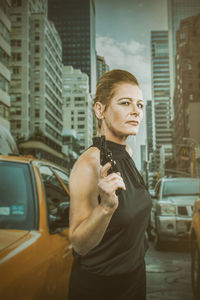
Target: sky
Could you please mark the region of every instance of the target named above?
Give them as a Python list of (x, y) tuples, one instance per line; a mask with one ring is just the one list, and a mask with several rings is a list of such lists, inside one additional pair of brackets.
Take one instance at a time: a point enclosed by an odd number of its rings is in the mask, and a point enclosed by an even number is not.
[[(151, 81), (150, 38), (151, 30), (167, 30), (167, 0), (95, 0), (96, 18), (96, 44), (97, 54), (103, 56), (111, 69), (118, 68), (127, 70), (134, 74), (138, 80), (142, 90), (144, 99), (147, 100), (152, 100)], [(130, 139), (136, 149), (136, 153), (134, 157), (137, 165), (140, 169), (140, 165), (139, 144), (145, 144), (146, 139), (145, 124), (145, 116), (138, 136), (134, 139)]]

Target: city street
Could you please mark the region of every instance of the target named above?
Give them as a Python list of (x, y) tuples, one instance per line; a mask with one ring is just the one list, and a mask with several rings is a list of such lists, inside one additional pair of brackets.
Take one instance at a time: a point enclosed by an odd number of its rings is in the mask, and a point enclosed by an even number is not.
[(194, 300), (192, 293), (191, 283), (190, 268), (190, 255), (187, 243), (175, 244), (166, 244), (162, 251), (156, 251), (153, 247), (152, 243), (150, 243), (150, 247), (146, 255), (147, 282), (147, 300)]

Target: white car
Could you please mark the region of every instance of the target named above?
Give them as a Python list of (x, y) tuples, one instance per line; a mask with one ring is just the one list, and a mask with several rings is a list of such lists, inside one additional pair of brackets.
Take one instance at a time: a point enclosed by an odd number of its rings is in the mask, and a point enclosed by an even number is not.
[(155, 195), (152, 195), (153, 204), (151, 214), (151, 224), (152, 232), (154, 236), (154, 245), (157, 250), (161, 247), (163, 241), (169, 240), (173, 241), (177, 241), (188, 237), (189, 232), (192, 218), (192, 213), (193, 207), (195, 200), (200, 196), (199, 179), (197, 178), (161, 178), (158, 182), (155, 187)]

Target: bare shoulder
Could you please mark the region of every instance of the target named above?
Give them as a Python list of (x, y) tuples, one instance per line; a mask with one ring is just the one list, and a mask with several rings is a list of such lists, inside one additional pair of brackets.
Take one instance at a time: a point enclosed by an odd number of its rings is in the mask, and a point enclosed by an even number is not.
[(74, 165), (71, 172), (70, 177), (70, 184), (75, 178), (77, 182), (78, 181), (85, 180), (87, 177), (88, 181), (90, 178), (96, 179), (94, 178), (98, 178), (100, 170), (100, 158), (99, 149), (95, 147), (91, 147), (82, 154), (78, 159)]
[(132, 158), (133, 153), (132, 150), (132, 149), (127, 143), (126, 145), (126, 150), (129, 154)]
[(70, 175), (69, 182), (70, 193), (71, 205), (71, 224), (73, 223), (74, 217), (74, 211), (76, 211), (76, 219), (78, 218), (81, 219), (86, 216), (90, 213), (92, 209), (98, 205), (98, 183), (100, 171), (100, 164), (99, 151), (97, 148), (91, 147), (82, 154), (76, 162), (73, 167)]
[(98, 169), (98, 168), (100, 165), (99, 153), (99, 149), (94, 147), (91, 147), (82, 154), (81, 155), (75, 163), (72, 169), (71, 175), (78, 170), (79, 171), (87, 169)]

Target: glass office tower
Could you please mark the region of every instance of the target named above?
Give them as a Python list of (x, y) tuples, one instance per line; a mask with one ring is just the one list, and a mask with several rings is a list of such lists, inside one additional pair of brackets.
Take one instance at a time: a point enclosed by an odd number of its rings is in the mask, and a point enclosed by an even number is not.
[(160, 149), (162, 145), (171, 144), (172, 142), (171, 116), (170, 90), (169, 60), (168, 41), (168, 31), (151, 31), (151, 48), (152, 68), (151, 66), (152, 74), (152, 81), (153, 103), (153, 112), (154, 124), (153, 133), (154, 147), (156, 150), (156, 165), (158, 171), (160, 162)]
[(96, 84), (96, 62), (95, 29), (95, 8), (93, 0), (48, 0), (48, 15), (49, 19), (53, 21), (58, 31), (62, 41), (63, 49), (63, 63), (65, 66), (70, 65), (74, 67), (72, 68), (79, 69), (85, 73), (89, 76), (90, 90), (91, 93), (94, 93)]

